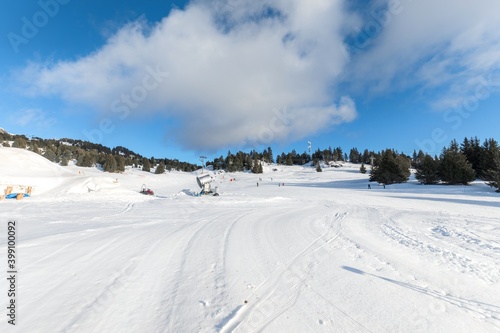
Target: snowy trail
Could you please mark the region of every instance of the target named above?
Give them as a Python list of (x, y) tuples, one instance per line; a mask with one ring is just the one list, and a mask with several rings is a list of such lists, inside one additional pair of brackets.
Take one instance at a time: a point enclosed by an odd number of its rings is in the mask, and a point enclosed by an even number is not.
[[(276, 205), (272, 199), (258, 201), (251, 199), (234, 204), (209, 200), (193, 205), (191, 199), (167, 200), (116, 204), (116, 213), (103, 214), (89, 221), (76, 221), (80, 229), (58, 234), (29, 238), (22, 245), (26, 264), (20, 286), (30, 297), (22, 301), (25, 323), (30, 331), (79, 332), (149, 331), (156, 332), (230, 332), (288, 331), (291, 320), (298, 331), (381, 332), (387, 330), (411, 331), (411, 327), (433, 328), (426, 320), (431, 312), (448, 327), (460, 327), (456, 317), (473, 318), (488, 331), (499, 327), (500, 314), (498, 303), (492, 297), (481, 299), (459, 288), (450, 273), (461, 272), (460, 282), (477, 283), (477, 278), (486, 287), (498, 286), (496, 238), (490, 233), (491, 240), (481, 238), (481, 243), (464, 241), (465, 229), (449, 243), (443, 240), (443, 228), (434, 233), (430, 222), (423, 224), (424, 230), (405, 227), (414, 212), (404, 210), (363, 208), (350, 203), (340, 206), (333, 202), (305, 203), (294, 199), (281, 200), (279, 218), (275, 219)], [(407, 324), (378, 326), (370, 313), (378, 313), (387, 323), (395, 310), (411, 319)], [(475, 233), (490, 229), (496, 221), (485, 217)], [(467, 221), (448, 220), (447, 230), (458, 230)], [(407, 295), (413, 302), (407, 309), (401, 309), (401, 295)], [(414, 265), (433, 265), (430, 276)], [(29, 223), (29, 209), (24, 209), (25, 223)], [(437, 271), (442, 273), (443, 281), (433, 278)], [(43, 329), (37, 330), (35, 323), (45, 321)], [(169, 217), (158, 213), (162, 210), (169, 211)], [(311, 319), (298, 322), (297, 318)], [(342, 208), (335, 212), (332, 207)]]

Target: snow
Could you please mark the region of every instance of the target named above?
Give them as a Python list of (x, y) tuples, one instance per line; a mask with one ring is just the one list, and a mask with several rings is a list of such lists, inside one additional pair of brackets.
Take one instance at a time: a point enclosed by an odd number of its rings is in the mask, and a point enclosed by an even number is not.
[[(95, 168), (61, 167), (31, 152), (13, 148), (0, 148), (0, 191), (8, 185), (33, 186), (33, 196), (19, 200), (0, 200), (0, 220), (4, 226), (11, 219), (18, 220), (18, 311), (17, 328), (19, 332), (500, 332), (500, 196), (480, 181), (468, 186), (422, 186), (412, 180), (405, 184), (367, 188), (368, 175), (359, 174), (359, 165), (345, 164), (338, 168), (325, 168), (318, 174), (313, 167), (264, 166), (264, 174), (210, 172), (221, 196), (197, 196), (196, 174), (176, 172), (157, 175), (130, 168), (122, 174), (105, 173)], [(0, 237), (0, 257), (6, 258), (6, 230), (5, 226)], [(1, 300), (7, 305), (7, 280), (3, 277), (0, 281)], [(139, 195), (142, 184), (155, 191), (156, 196)]]

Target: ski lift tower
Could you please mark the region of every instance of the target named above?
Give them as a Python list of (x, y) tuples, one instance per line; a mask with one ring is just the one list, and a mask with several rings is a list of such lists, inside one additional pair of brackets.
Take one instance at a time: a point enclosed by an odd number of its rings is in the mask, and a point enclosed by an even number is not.
[(312, 144), (309, 140), (308, 142), (308, 149), (311, 160), (312, 160)]
[(204, 162), (206, 158), (206, 156), (202, 155), (198, 157), (200, 158), (200, 160), (202, 163), (202, 172), (200, 173), (203, 173)]

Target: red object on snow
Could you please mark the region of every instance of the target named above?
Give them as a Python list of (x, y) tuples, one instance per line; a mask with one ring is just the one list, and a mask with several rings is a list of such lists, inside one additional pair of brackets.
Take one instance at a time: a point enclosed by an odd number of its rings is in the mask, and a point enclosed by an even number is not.
[(141, 189), (140, 193), (146, 195), (154, 195), (154, 193), (151, 189), (147, 188), (146, 187), (143, 183), (143, 185)]

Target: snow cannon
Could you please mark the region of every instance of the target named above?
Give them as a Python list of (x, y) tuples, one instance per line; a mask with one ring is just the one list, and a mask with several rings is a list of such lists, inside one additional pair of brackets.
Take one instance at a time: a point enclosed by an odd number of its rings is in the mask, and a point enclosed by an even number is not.
[(213, 194), (214, 196), (218, 196), (217, 190), (216, 192), (212, 191), (211, 186), (211, 182), (213, 181), (212, 177), (208, 174), (207, 174), (202, 175), (197, 177), (197, 182), (199, 186), (202, 190), (201, 190), (200, 194), (206, 194), (204, 195)]

